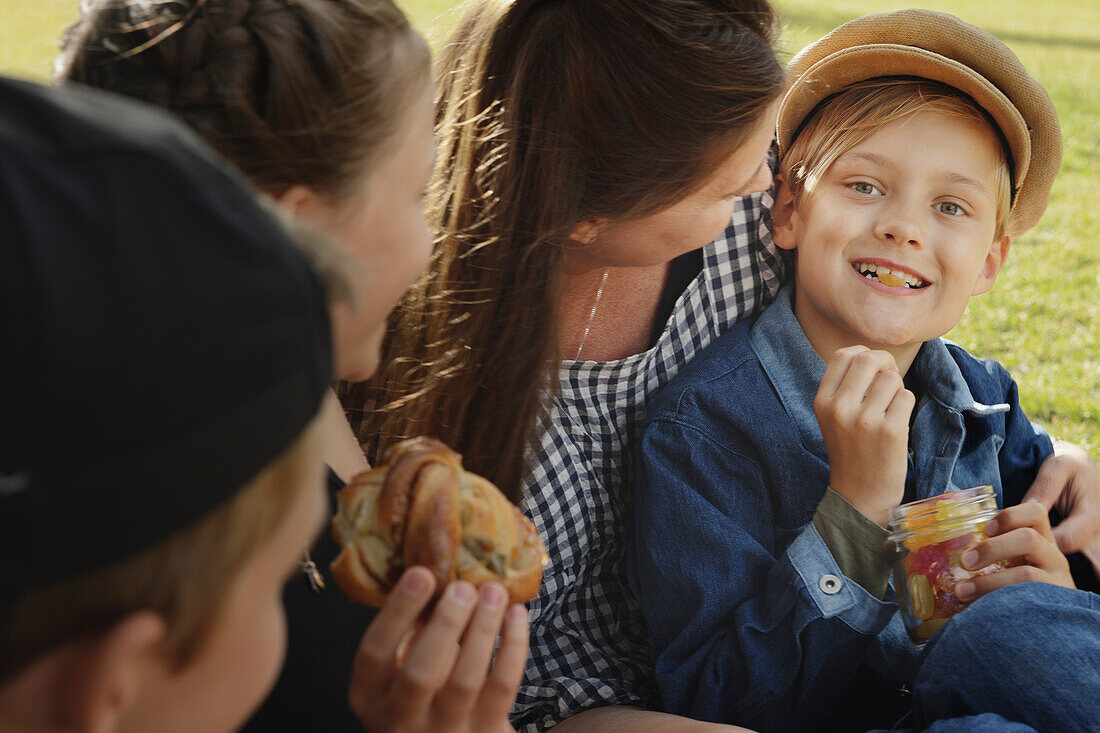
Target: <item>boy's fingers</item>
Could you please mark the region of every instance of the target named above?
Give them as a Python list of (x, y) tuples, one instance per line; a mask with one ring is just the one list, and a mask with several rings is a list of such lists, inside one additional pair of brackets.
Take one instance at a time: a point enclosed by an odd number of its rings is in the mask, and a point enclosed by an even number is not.
[(901, 392), (906, 391), (900, 376), (896, 372), (884, 371), (878, 371), (874, 376), (863, 400), (863, 413), (869, 416), (880, 416), (885, 419), (890, 407)]
[(1027, 528), (1033, 529), (1050, 542), (1055, 542), (1053, 531), (1050, 525), (1048, 511), (1044, 505), (1036, 501), (1026, 501), (1020, 504), (1002, 509), (985, 527), (986, 535), (993, 536), (1007, 533), (1016, 529)]
[(907, 431), (908, 431), (908, 422), (916, 403), (915, 395), (907, 389), (902, 388), (896, 392), (887, 410), (887, 420), (903, 420)]
[(413, 715), (429, 706), (434, 695), (445, 683), (453, 668), (459, 649), (459, 640), (466, 629), (478, 599), (477, 590), (464, 580), (449, 584), (438, 602), (429, 621), (410, 649), (407, 659), (397, 675), (392, 687), (392, 701), (397, 718)]
[(873, 383), (881, 372), (897, 374), (897, 367), (893, 356), (886, 352), (866, 350), (854, 356), (841, 383), (835, 392), (837, 400), (859, 405), (863, 403)]
[(402, 641), (414, 626), (417, 618), (430, 599), (435, 587), (435, 580), (431, 573), (422, 567), (412, 567), (405, 572), (391, 593), (387, 602), (367, 629), (359, 644), (353, 664), (353, 686), (360, 690), (380, 690), (391, 674)]
[(1031, 527), (1021, 527), (981, 542), (974, 548), (963, 554), (962, 561), (963, 567), (969, 570), (977, 570), (999, 561), (1009, 562), (1021, 559), (1026, 564), (1041, 567), (1047, 567), (1061, 555), (1053, 541), (1047, 538)]
[(463, 719), (474, 706), (479, 696), (489, 668), (497, 636), (501, 629), (508, 599), (507, 591), (499, 583), (485, 583), (479, 590), (480, 601), (463, 638), (460, 651), (449, 679), (437, 696), (434, 704), (437, 721), (442, 724)]
[(818, 389), (818, 395), (827, 399), (832, 398), (839, 386), (843, 382), (849, 367), (855, 355), (868, 349), (862, 346), (857, 346), (838, 350), (830, 361)]
[(971, 601), (992, 591), (1011, 585), (1027, 582), (1051, 582), (1051, 575), (1038, 568), (1030, 565), (1023, 565), (984, 575), (974, 577), (956, 585), (956, 593), (960, 600)]
[(529, 635), (527, 609), (519, 604), (514, 604), (507, 611), (502, 628), (501, 641), (492, 670), (485, 682), (478, 704), (479, 719), (489, 722), (500, 719), (506, 719), (516, 695), (519, 686), (522, 681), (527, 656)]

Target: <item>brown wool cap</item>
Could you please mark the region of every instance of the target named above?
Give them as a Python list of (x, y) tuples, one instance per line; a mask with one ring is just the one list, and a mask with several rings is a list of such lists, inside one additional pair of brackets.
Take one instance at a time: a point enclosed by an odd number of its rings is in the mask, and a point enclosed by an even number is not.
[(781, 155), (787, 148), (805, 120), (822, 101), (850, 85), (868, 79), (885, 76), (913, 76), (941, 82), (964, 92), (991, 115), (1009, 144), (1013, 156), (1015, 197), (1006, 233), (1017, 238), (1037, 223), (1046, 207), (1052, 183), (1061, 163), (1062, 148), (1060, 128), (1054, 106), (1044, 88), (1028, 74), (1021, 62), (1004, 43), (991, 34), (947, 14), (921, 9), (911, 9), (869, 15), (847, 22), (795, 55), (788, 67), (789, 86), (780, 107), (776, 131)]

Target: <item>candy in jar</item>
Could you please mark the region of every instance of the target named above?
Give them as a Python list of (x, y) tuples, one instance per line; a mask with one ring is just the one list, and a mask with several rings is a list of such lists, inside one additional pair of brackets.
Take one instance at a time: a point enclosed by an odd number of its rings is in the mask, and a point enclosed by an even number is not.
[(991, 486), (981, 486), (947, 493), (895, 507), (891, 510), (890, 537), (898, 551), (898, 560), (895, 564), (894, 581), (906, 627), (913, 641), (923, 642), (931, 638), (955, 614), (967, 607), (968, 603), (959, 599), (955, 593), (956, 584), (976, 576), (1004, 569), (1008, 564), (998, 562), (974, 572), (962, 567), (961, 556), (986, 538), (983, 527), (998, 511), (995, 494)]

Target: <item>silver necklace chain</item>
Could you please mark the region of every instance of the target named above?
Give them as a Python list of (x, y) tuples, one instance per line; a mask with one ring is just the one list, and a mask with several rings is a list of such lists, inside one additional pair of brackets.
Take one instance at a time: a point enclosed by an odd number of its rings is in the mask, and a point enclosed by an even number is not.
[(574, 361), (579, 360), (581, 353), (589, 332), (609, 274), (609, 269), (605, 269), (599, 286), (597, 290), (595, 298), (575, 356)]

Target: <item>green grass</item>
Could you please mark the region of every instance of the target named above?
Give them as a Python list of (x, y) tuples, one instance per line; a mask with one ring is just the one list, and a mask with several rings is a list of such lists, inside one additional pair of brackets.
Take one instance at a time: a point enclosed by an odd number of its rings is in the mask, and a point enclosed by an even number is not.
[[(1022, 402), (1029, 415), (1056, 435), (1080, 443), (1097, 455), (1100, 451), (1100, 239), (1100, 137), (1096, 132), (1100, 107), (1100, 4), (1092, 0), (1062, 0), (1057, 3), (1040, 3), (1033, 0), (971, 0), (967, 3), (921, 2), (921, 6), (946, 11), (989, 30), (1006, 42), (1051, 94), (1063, 125), (1064, 161), (1044, 220), (1031, 232), (1013, 244), (1009, 260), (992, 293), (973, 300), (964, 319), (949, 336), (977, 354), (997, 358), (1012, 371), (1020, 385)], [(0, 0), (0, 72), (42, 80), (48, 77), (60, 32), (76, 15), (76, 0)], [(779, 50), (784, 58), (849, 18), (915, 4), (865, 0), (784, 0), (777, 3), (786, 24)], [(442, 0), (407, 0), (402, 4), (436, 49), (441, 45), (462, 7)]]
[(52, 72), (52, 62), (58, 51), (58, 43), (62, 30), (77, 17), (77, 0), (0, 0), (0, 59), (0, 73), (38, 80), (46, 80)]

